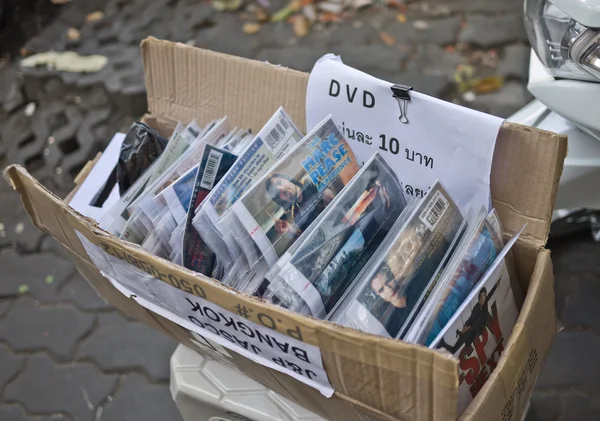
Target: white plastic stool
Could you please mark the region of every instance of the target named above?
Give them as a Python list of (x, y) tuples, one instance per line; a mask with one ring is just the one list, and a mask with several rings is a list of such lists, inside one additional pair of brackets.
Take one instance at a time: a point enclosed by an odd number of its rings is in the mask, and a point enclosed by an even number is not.
[(202, 355), (180, 344), (171, 358), (171, 374), (170, 385), (172, 396), (182, 416), (185, 421), (282, 421), (325, 421), (324, 419), (259, 384), (231, 366)]

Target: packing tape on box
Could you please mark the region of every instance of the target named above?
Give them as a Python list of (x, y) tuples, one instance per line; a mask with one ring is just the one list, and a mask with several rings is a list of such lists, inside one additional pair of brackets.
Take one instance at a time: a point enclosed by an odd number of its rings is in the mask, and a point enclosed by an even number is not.
[(200, 297), (176, 289), (132, 265), (109, 254), (91, 242), (82, 234), (76, 231), (79, 238), (90, 258), (105, 277), (121, 292), (149, 310), (209, 339), (228, 349), (237, 352), (255, 362), (291, 376), (300, 381), (318, 390), (326, 397), (331, 397), (334, 391), (324, 370), (320, 348), (316, 346), (308, 344), (248, 320)]

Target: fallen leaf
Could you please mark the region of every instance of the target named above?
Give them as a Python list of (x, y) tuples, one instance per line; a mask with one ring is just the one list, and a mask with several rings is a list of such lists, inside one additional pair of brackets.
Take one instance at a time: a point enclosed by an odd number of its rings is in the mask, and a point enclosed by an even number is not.
[(418, 30), (425, 30), (429, 28), (429, 23), (425, 21), (422, 20), (418, 20), (413, 23), (413, 27)]
[(80, 40), (81, 36), (80, 31), (75, 28), (72, 27), (67, 30), (67, 37), (69, 41), (76, 42)]
[(239, 9), (243, 5), (243, 1), (241, 0), (228, 0), (230, 1), (226, 1), (226, 10), (229, 11), (235, 11)]
[(50, 0), (52, 4), (58, 5), (62, 5), (71, 2), (71, 0)]
[(261, 7), (258, 7), (255, 12), (255, 16), (257, 21), (260, 23), (264, 23), (268, 21), (269, 20), (269, 16), (265, 10)]
[(474, 66), (461, 64), (462, 65), (457, 66), (457, 67), (454, 73), (454, 80), (458, 83), (465, 82), (472, 79), (474, 75), (475, 71), (475, 70)]
[(396, 39), (391, 35), (385, 32), (383, 32), (379, 34), (380, 39), (386, 44), (386, 45), (391, 46), (395, 45), (396, 41)]
[(297, 12), (301, 10), (303, 6), (302, 0), (291, 0), (288, 6), (293, 12)]
[(82, 56), (74, 52), (59, 52), (51, 51), (43, 53), (36, 54), (21, 60), (21, 66), (26, 67), (35, 67), (41, 65), (45, 65), (50, 68), (60, 71), (87, 73), (88, 72), (96, 72), (100, 70), (106, 65), (108, 60), (105, 56), (98, 55)]
[(304, 15), (300, 15), (294, 20), (293, 25), (293, 29), (296, 36), (297, 37), (303, 37), (307, 35), (308, 35), (309, 31), (310, 24), (307, 19)]
[(336, 15), (341, 13), (345, 7), (344, 4), (335, 3), (331, 2), (321, 2), (316, 6), (322, 11), (331, 13), (336, 14)]
[(104, 15), (104, 13), (100, 11), (95, 11), (86, 15), (86, 22), (94, 22), (103, 19)]
[(245, 34), (251, 35), (255, 34), (259, 32), (262, 26), (258, 23), (252, 22), (248, 22), (243, 25), (242, 29)]
[(302, 7), (304, 7), (308, 5), (312, 5), (314, 2), (314, 0), (301, 0)]
[(321, 12), (319, 16), (319, 21), (325, 23), (337, 23), (341, 22), (341, 18), (337, 14), (329, 12)]
[(358, 10), (372, 5), (374, 1), (372, 0), (353, 0), (352, 3), (353, 8)]
[(45, 280), (46, 284), (51, 284), (53, 283), (55, 279), (53, 275), (51, 274), (47, 275), (46, 274)]
[(405, 23), (407, 20), (407, 18), (405, 14), (401, 13), (396, 16), (396, 20), (400, 23)]
[(456, 47), (452, 45), (449, 45), (444, 48), (444, 50), (448, 53), (454, 53), (456, 51)]
[(388, 7), (402, 10), (405, 10), (405, 6), (404, 3), (398, 0), (387, 0), (386, 3), (386, 4)]
[(18, 293), (22, 295), (23, 294), (27, 293), (29, 290), (29, 286), (26, 284), (22, 284), (18, 286)]
[(23, 47), (20, 49), (20, 53), (21, 57), (25, 57), (31, 54), (31, 51), (25, 47)]
[(302, 12), (310, 22), (315, 22), (317, 19), (317, 14), (315, 8), (313, 4), (308, 4), (303, 7)]
[(227, 10), (227, 6), (225, 1), (215, 0), (214, 0), (211, 2), (213, 9), (214, 9), (220, 12), (223, 12)]
[(504, 78), (501, 76), (495, 75), (497, 76), (492, 76), (480, 78), (472, 81), (472, 89), (475, 93), (482, 94), (488, 93), (495, 92), (501, 89), (504, 84)]
[(284, 21), (294, 13), (296, 13), (291, 8), (287, 7), (281, 9), (274, 13), (271, 17), (271, 21), (275, 22), (279, 22)]

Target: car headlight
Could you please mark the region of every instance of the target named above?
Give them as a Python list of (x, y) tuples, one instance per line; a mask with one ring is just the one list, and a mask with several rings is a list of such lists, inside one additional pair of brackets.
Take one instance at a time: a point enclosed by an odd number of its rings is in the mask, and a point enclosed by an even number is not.
[(553, 76), (560, 78), (579, 79), (600, 82), (600, 30), (584, 26), (573, 19), (556, 6), (549, 0), (525, 0), (525, 25), (530, 42), (539, 59)]

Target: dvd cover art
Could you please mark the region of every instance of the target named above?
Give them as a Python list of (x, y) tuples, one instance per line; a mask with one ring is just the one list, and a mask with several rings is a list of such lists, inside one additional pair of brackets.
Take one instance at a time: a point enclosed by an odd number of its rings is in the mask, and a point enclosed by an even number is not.
[(272, 166), (302, 139), (302, 135), (284, 109), (280, 107), (247, 146), (231, 169), (213, 189), (200, 208), (193, 222), (194, 226), (206, 243), (216, 254), (223, 264), (222, 268), (225, 273), (233, 263), (232, 256), (236, 256), (228, 246), (232, 246), (232, 239), (229, 234), (228, 227), (221, 219), (237, 200), (269, 170)]
[(324, 318), (332, 309), (343, 295), (355, 277), (372, 255), (404, 209), (406, 204), (401, 185), (393, 171), (381, 156), (377, 153), (360, 171), (314, 228), (288, 251), (289, 259), (285, 259), (285, 263), (275, 265), (265, 281), (263, 297), (290, 309), (319, 318)]
[(451, 318), (468, 295), (495, 260), (502, 249), (502, 245), (493, 225), (485, 218), (476, 229), (474, 235), (469, 239), (465, 249), (461, 251), (462, 256), (457, 256), (457, 263), (449, 268), (454, 274), (448, 273), (442, 284), (440, 294), (435, 296), (435, 302), (430, 303), (433, 309), (427, 316), (429, 322), (425, 324), (426, 328), (420, 336), (419, 343), (424, 339), (424, 345), (430, 345)]
[(162, 192), (161, 194), (175, 220), (180, 222), (187, 214), (190, 201), (194, 187), (194, 183), (198, 172), (199, 165), (190, 170)]
[(463, 224), (463, 216), (443, 186), (437, 181), (433, 186), (392, 242), (388, 250), (367, 277), (363, 285), (356, 294), (353, 302), (342, 316), (343, 322), (359, 329), (392, 337), (396, 337), (407, 329), (407, 324), (412, 318), (431, 280)]
[[(429, 348), (445, 350), (459, 359), (459, 382), (458, 411), (459, 417), (479, 392), (497, 365), (518, 317), (518, 312), (511, 287), (511, 281), (502, 254), (489, 270), (479, 284), (471, 293), (447, 325), (433, 342)], [(513, 244), (509, 244), (505, 248), (510, 248)]]
[[(268, 265), (272, 266), (277, 260), (311, 224), (359, 170), (359, 164), (350, 147), (331, 118), (327, 118), (318, 126), (294, 149), (249, 190), (232, 209), (247, 231), (240, 237), (242, 249), (246, 249), (244, 242), (249, 237), (259, 249), (261, 253), (267, 260)], [(253, 261), (252, 256), (248, 256), (249, 261)]]
[(209, 145), (206, 148), (195, 179), (191, 196), (183, 238), (182, 259), (184, 267), (206, 275), (211, 276), (215, 260), (215, 256), (211, 249), (205, 243), (200, 235), (193, 226), (192, 222), (195, 216), (195, 210), (200, 206), (214, 186), (221, 180), (237, 160), (237, 156), (226, 150)]

